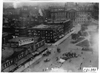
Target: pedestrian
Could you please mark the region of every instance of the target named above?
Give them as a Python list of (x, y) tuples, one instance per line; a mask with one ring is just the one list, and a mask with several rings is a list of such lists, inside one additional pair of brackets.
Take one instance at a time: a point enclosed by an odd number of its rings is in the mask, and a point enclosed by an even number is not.
[(90, 62), (91, 64), (91, 59)]
[(83, 52), (80, 53), (83, 54)]
[(69, 63), (72, 61), (70, 58)]
[(80, 64), (80, 65), (81, 66), (83, 63)]
[(81, 67), (78, 69), (81, 70)]

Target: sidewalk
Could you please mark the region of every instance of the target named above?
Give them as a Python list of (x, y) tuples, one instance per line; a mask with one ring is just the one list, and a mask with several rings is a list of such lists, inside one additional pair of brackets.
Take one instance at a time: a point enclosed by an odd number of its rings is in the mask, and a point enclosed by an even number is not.
[(75, 32), (75, 30), (72, 31), (64, 36), (63, 38), (56, 42), (57, 43), (52, 44), (53, 46), (57, 46), (58, 45), (71, 35), (71, 34)]
[(40, 55), (36, 57), (22, 66), (20, 67), (16, 70), (13, 72), (21, 72), (29, 66), (35, 62), (39, 59), (42, 58), (42, 55)]
[(66, 38), (68, 38), (71, 34), (76, 33), (79, 31), (80, 31), (81, 27), (80, 25), (77, 25), (71, 29), (72, 31), (67, 34), (61, 39), (55, 43), (51, 45), (53, 45), (56, 46), (63, 42)]

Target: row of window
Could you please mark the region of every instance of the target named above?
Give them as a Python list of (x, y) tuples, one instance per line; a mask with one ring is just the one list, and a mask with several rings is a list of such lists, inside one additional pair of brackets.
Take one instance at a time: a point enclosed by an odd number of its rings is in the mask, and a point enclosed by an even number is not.
[(22, 44), (26, 43), (31, 42), (33, 41), (32, 37), (31, 39), (27, 39), (19, 41), (19, 44)]
[(36, 48), (40, 48), (39, 47), (44, 45), (45, 44), (44, 40), (43, 40), (39, 42), (35, 45)]
[(17, 61), (22, 58), (29, 53), (28, 50), (25, 50), (23, 51), (13, 59), (8, 60), (5, 64), (3, 64), (4, 69), (5, 68), (9, 66), (15, 62), (13, 61)]
[(44, 34), (46, 33), (34, 33), (35, 36), (41, 36), (39, 35), (44, 36), (54, 36), (52, 34), (48, 33)]
[(44, 38), (48, 39), (53, 39), (53, 37), (49, 37), (51, 36), (47, 37)]
[[(3, 67), (6, 68), (12, 64), (16, 61), (16, 62), (28, 54), (30, 52), (27, 50), (25, 50), (20, 53), (21, 54), (16, 55), (16, 57), (10, 60), (6, 61), (7, 62), (3, 64)], [(45, 41), (43, 40), (39, 42), (35, 45), (36, 47), (37, 48), (38, 48), (44, 45), (45, 43)], [(32, 48), (33, 50), (33, 47)]]
[(4, 67), (5, 68), (9, 66), (13, 63), (13, 59), (10, 60), (3, 65)]

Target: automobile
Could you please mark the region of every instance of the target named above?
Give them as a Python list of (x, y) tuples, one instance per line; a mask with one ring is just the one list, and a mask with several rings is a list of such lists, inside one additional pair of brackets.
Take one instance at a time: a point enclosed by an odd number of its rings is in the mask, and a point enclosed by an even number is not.
[(68, 60), (68, 57), (64, 56), (60, 57), (61, 59)]
[(90, 48), (82, 48), (83, 51), (94, 51)]
[(52, 53), (49, 51), (47, 51), (47, 52), (42, 55), (44, 56), (48, 56)]
[(49, 59), (45, 59), (44, 62), (49, 62), (51, 60)]
[(61, 49), (59, 48), (57, 48), (57, 52), (60, 53), (61, 51)]
[(64, 53), (61, 58), (66, 60), (72, 58), (77, 57), (76, 53), (72, 53), (68, 52), (69, 53)]
[(45, 68), (45, 69), (42, 70), (45, 71), (49, 70), (49, 68)]

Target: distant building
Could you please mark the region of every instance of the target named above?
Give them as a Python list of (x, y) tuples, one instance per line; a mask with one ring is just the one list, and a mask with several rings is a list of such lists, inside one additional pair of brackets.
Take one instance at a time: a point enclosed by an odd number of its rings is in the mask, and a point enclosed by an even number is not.
[(15, 32), (14, 36), (21, 37), (27, 37), (28, 35), (27, 28), (25, 27), (15, 27)]
[(87, 13), (83, 13), (79, 15), (74, 21), (74, 23), (79, 24), (84, 24), (89, 23), (90, 19), (90, 17)]
[(13, 38), (12, 34), (11, 33), (3, 32), (2, 37), (2, 44), (6, 44), (8, 41), (8, 40)]
[(92, 16), (94, 19), (98, 20), (99, 18), (99, 3), (94, 3), (93, 7)]
[(51, 20), (52, 18), (54, 22), (57, 21), (61, 21), (66, 20), (66, 15), (65, 8), (63, 7), (50, 7), (51, 16)]
[(77, 10), (73, 9), (67, 10), (66, 8), (66, 19), (71, 19), (69, 20), (74, 21), (76, 19), (77, 15)]
[(80, 3), (82, 2), (78, 3), (69, 2), (65, 4), (65, 8), (67, 12), (67, 16), (66, 14), (67, 18), (71, 19), (74, 23), (72, 24), (83, 24), (89, 21), (89, 19), (91, 16), (91, 14), (93, 10), (93, 4), (91, 3)]
[(73, 25), (70, 19), (68, 20), (62, 21), (58, 22), (60, 21), (52, 22), (54, 21), (50, 22), (47, 22), (47, 25), (61, 25), (63, 27), (64, 31), (64, 33), (69, 32), (67, 31), (71, 31), (70, 30), (73, 26)]
[(70, 21), (74, 21), (77, 16), (77, 3), (69, 2), (65, 4), (66, 16), (66, 18), (72, 20)]
[(32, 36), (37, 36), (41, 38), (46, 39), (44, 40), (48, 43), (52, 43), (56, 42), (59, 38), (61, 38), (64, 33), (64, 30), (62, 25), (48, 25), (40, 24), (42, 25), (38, 25), (32, 28), (31, 27), (29, 31), (32, 33)]

